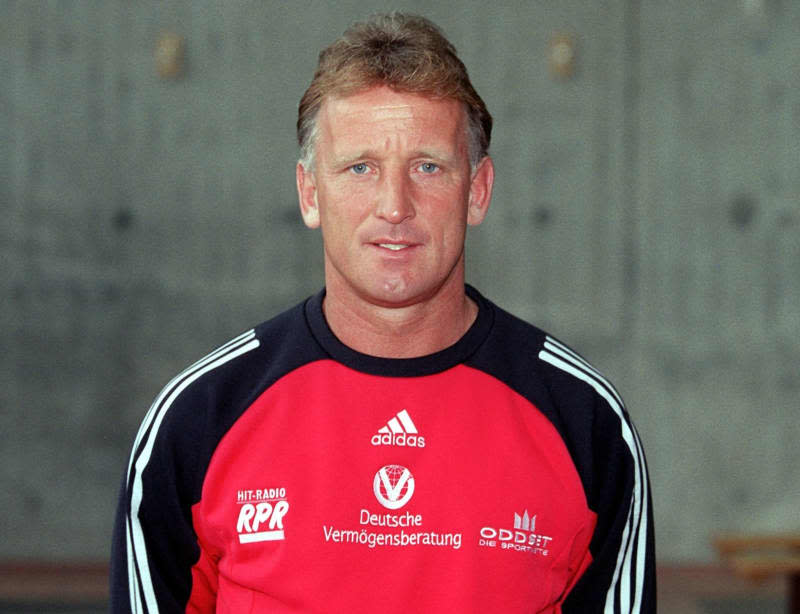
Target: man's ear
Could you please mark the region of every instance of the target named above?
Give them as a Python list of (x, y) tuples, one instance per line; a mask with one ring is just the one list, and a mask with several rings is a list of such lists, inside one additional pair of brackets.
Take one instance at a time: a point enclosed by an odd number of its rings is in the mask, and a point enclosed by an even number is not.
[(298, 162), (296, 168), (296, 178), (300, 209), (303, 220), (306, 226), (313, 229), (320, 227), (320, 219), (315, 179), (312, 171), (306, 169), (301, 162)]
[(473, 174), (470, 186), (467, 216), (467, 223), (470, 225), (479, 225), (485, 217), (488, 211), (491, 199), (494, 176), (494, 169), (492, 160), (489, 156), (485, 156), (479, 163)]

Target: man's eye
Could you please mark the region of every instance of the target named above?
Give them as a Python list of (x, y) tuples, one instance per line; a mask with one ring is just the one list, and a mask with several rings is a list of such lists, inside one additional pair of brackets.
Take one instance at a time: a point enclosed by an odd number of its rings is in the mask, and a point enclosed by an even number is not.
[(351, 171), (356, 174), (365, 174), (368, 170), (368, 166), (364, 163), (359, 163), (350, 167)]
[(429, 162), (421, 164), (419, 168), (423, 173), (430, 174), (436, 172), (439, 168), (437, 164)]

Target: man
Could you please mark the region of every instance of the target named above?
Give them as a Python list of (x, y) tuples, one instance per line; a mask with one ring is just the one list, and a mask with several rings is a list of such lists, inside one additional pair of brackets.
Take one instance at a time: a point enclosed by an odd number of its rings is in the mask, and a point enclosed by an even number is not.
[(464, 283), (465, 226), (480, 224), (489, 208), (494, 166), (487, 154), (492, 120), (451, 46), (433, 24), (421, 18), (392, 14), (355, 25), (321, 54), (318, 70), (300, 105), (298, 127), (301, 155), (296, 178), (303, 221), (323, 235), (326, 289), (297, 307), (237, 338), (183, 372), (158, 396), (137, 436), (120, 503), (113, 558), (112, 604), (118, 612), (499, 612), (654, 612), (655, 602), (652, 515), (644, 458), (637, 435), (615, 389), (579, 356), (551, 337), (501, 310)]

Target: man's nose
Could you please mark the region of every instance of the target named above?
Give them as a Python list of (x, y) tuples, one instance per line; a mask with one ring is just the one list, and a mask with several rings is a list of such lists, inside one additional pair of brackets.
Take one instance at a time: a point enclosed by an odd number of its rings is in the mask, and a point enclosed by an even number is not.
[(409, 218), (414, 218), (415, 212), (412, 196), (411, 178), (403, 171), (386, 170), (382, 175), (380, 181), (380, 188), (378, 192), (375, 215), (393, 224), (398, 224)]

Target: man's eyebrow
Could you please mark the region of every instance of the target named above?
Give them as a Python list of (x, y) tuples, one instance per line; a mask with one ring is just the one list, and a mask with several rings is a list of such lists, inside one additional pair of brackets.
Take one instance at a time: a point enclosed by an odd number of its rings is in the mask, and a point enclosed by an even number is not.
[[(334, 154), (331, 158), (331, 165), (336, 166), (349, 165), (365, 159), (381, 158), (383, 154), (374, 152), (373, 150), (367, 149), (368, 150), (357, 151), (353, 153), (346, 152), (339, 155)], [(433, 148), (427, 148), (414, 151), (409, 155), (409, 159), (424, 158), (428, 158), (450, 163), (457, 158), (456, 152), (448, 152)]]
[(447, 152), (442, 150), (432, 149), (423, 149), (421, 150), (415, 151), (413, 157), (418, 158), (430, 158), (446, 162), (451, 162), (457, 158), (456, 152)]
[(335, 168), (352, 165), (358, 162), (372, 157), (368, 151), (364, 151), (351, 154), (349, 153), (344, 153), (340, 155), (333, 155), (330, 159), (330, 165)]

